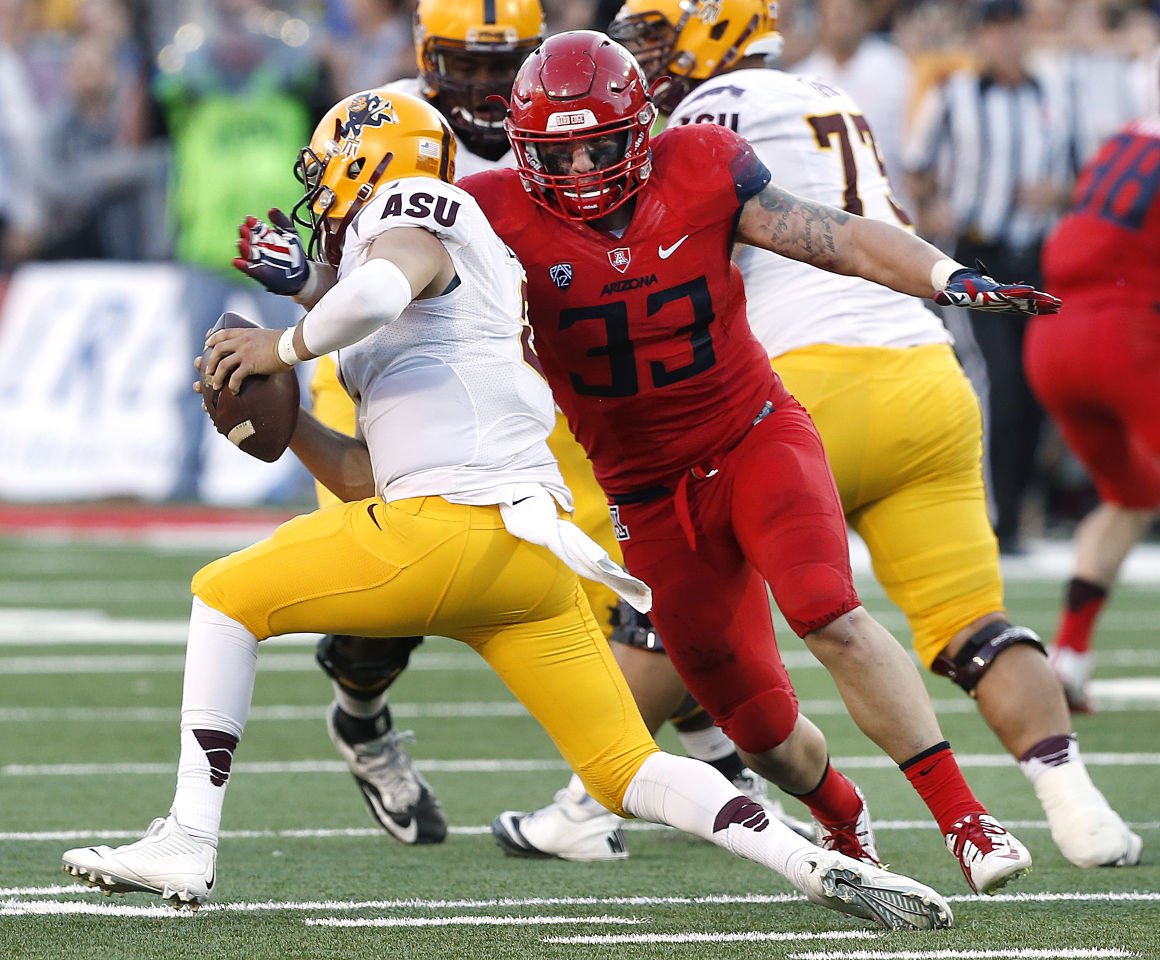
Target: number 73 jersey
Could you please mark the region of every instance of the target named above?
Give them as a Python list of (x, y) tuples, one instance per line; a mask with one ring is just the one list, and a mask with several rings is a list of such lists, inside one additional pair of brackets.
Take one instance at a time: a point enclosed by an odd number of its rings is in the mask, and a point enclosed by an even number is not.
[(529, 313), (536, 352), (556, 400), (593, 464), (597, 479), (608, 494), (623, 494), (672, 483), (677, 475), (736, 445), (770, 397), (777, 401), (786, 394), (747, 323), (743, 280), (729, 257), (739, 207), (767, 183), (770, 175), (744, 140), (724, 128), (705, 124), (669, 130), (654, 138), (652, 174), (636, 197), (632, 221), (620, 237), (554, 215), (528, 197), (515, 170), (488, 171), (458, 183), (475, 196), (497, 232), (523, 263), (527, 276)]

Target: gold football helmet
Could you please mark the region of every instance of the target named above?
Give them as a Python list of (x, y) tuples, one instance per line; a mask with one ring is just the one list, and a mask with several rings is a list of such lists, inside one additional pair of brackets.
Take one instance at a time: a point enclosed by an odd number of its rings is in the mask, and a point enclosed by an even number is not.
[(418, 0), (414, 20), (414, 37), (422, 90), (442, 110), (468, 150), (488, 159), (499, 159), (509, 147), (503, 129), (505, 107), (490, 96), (509, 98), (515, 75), (526, 56), (540, 45), (544, 35), (544, 15), (540, 0)]
[(623, 44), (636, 56), (650, 82), (667, 75), (670, 79), (669, 85), (656, 89), (655, 98), (661, 113), (669, 114), (686, 94), (700, 82), (728, 69), (744, 56), (753, 55), (778, 56), (783, 44), (778, 28), (777, 3), (769, 0), (626, 0), (608, 29), (609, 35)]
[(310, 230), (309, 256), (339, 266), (346, 229), (364, 205), (372, 198), (380, 185), (405, 177), (421, 176), (454, 182), (455, 139), (447, 122), (435, 107), (421, 98), (380, 87), (348, 96), (331, 108), (316, 127), (309, 145), (300, 152), (294, 173), (306, 190), (292, 212), (294, 221)]

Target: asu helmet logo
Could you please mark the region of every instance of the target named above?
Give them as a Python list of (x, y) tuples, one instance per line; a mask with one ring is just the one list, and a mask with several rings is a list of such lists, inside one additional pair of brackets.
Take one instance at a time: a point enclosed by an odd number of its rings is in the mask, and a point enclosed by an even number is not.
[(360, 144), (363, 129), (367, 127), (380, 127), (386, 124), (397, 124), (399, 120), (391, 102), (375, 94), (357, 94), (348, 101), (346, 107), (347, 117), (345, 121), (340, 118), (335, 119), (334, 141), (340, 144), (342, 152), (353, 156)]

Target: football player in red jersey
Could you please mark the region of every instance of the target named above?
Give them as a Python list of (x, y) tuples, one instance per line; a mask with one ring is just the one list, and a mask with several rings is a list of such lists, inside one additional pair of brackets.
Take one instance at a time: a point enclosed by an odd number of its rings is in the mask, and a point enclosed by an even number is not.
[[(1142, 844), (1091, 781), (1068, 716), (1067, 700), (1035, 633), (1007, 619), (997, 544), (987, 512), (981, 465), (982, 426), (977, 397), (959, 366), (941, 319), (920, 301), (856, 277), (838, 276), (750, 245), (733, 250), (746, 287), (748, 320), (786, 388), (807, 408), (822, 438), (849, 525), (865, 541), (878, 583), (906, 617), (919, 663), (950, 679), (974, 700), (979, 712), (1030, 782), (1046, 816), (1054, 843), (1070, 862), (1081, 867), (1132, 865), (1140, 860)], [(871, 129), (853, 99), (822, 81), (769, 68), (781, 45), (775, 6), (764, 0), (626, 0), (607, 32), (633, 52), (649, 80), (668, 74), (676, 79), (654, 101), (669, 125), (714, 122), (744, 136), (782, 186), (805, 197), (891, 223), (909, 222), (895, 201)], [(533, 811), (502, 810), (491, 825), (499, 845), (510, 854), (572, 857), (579, 825), (607, 839), (620, 820), (584, 800), (576, 777), (548, 804)], [(685, 691), (649, 618), (622, 604), (613, 648), (648, 726), (655, 731)], [(864, 804), (861, 819), (823, 834), (822, 845), (839, 844), (843, 831), (873, 838)], [(724, 733), (712, 727), (701, 742), (730, 745)], [(1077, 660), (1061, 649), (1057, 668)]]
[(1095, 482), (1102, 503), (1077, 526), (1075, 572), (1067, 587), (1066, 602), (1050, 655), (1074, 711), (1088, 712), (1093, 708), (1086, 688), (1092, 669), (1091, 636), (1095, 622), (1128, 552), (1151, 527), (1160, 511), (1160, 396), (1156, 391), (1160, 349), (1160, 309), (1154, 292), (1160, 285), (1160, 116), (1134, 122), (1103, 146), (1082, 172), (1075, 190), (1072, 211), (1060, 222), (1044, 249), (1045, 276), (1067, 293), (1067, 307), (1049, 326), (1033, 321), (1028, 330), (1024, 358), (1031, 387)]
[[(903, 292), (953, 305), (1031, 313), (1055, 311), (1059, 301), (1023, 285), (1003, 285), (964, 268), (905, 231), (779, 191), (747, 143), (723, 127), (692, 124), (649, 138), (655, 112), (643, 74), (629, 52), (600, 33), (580, 31), (552, 37), (526, 60), (515, 81), (507, 125), (518, 169), (483, 173), (462, 182), (527, 269), (530, 316), (541, 365), (611, 504), (626, 564), (655, 588), (657, 626), (688, 689), (736, 743), (754, 768), (812, 808), (860, 803), (847, 781), (829, 767), (824, 737), (798, 711), (796, 696), (776, 649), (766, 584), (790, 624), (832, 674), (858, 726), (900, 765), (932, 812), (972, 887), (990, 893), (1028, 869), (1031, 857), (971, 793), (941, 732), (917, 670), (892, 637), (861, 606), (852, 583), (844, 519), (820, 440), (807, 414), (783, 388), (747, 324), (743, 284), (729, 256), (733, 242), (751, 243), (838, 273), (862, 276)], [(959, 838), (983, 831), (987, 850)]]

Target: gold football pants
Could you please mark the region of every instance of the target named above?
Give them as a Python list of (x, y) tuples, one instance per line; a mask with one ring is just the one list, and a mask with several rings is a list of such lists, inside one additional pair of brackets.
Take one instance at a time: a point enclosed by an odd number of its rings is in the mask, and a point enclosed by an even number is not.
[(936, 344), (904, 349), (818, 345), (789, 352), (771, 361), (787, 387), (810, 412), (822, 437), (849, 525), (867, 542), (877, 580), (908, 618), (916, 652), (928, 667), (954, 634), (985, 614), (1003, 610), (1003, 591), (997, 545), (988, 517), (981, 466), (982, 428), (978, 401), (950, 346)]
[[(572, 520), (589, 536), (605, 549), (614, 561), (621, 563), (621, 551), (612, 529), (606, 499), (594, 476), (591, 466), (581, 446), (573, 437), (562, 414), (558, 413), (555, 426), (548, 439), (548, 445), (558, 462), (565, 482), (572, 492), (575, 508)], [(355, 410), (353, 402), (339, 381), (334, 361), (329, 355), (318, 360), (311, 383), (314, 416), (330, 428), (351, 436), (355, 431)], [(606, 637), (612, 633), (611, 614), (618, 604), (616, 594), (603, 584), (582, 578), (581, 585), (600, 626)], [(316, 484), (320, 506), (339, 502), (337, 497), (320, 484)]]
[(192, 591), (206, 603), (243, 624), (260, 639), (292, 632), (329, 632), (376, 637), (438, 635), (460, 639), (479, 653), (552, 738), (563, 757), (599, 802), (619, 814), (625, 790), (643, 761), (658, 749), (647, 731), (621, 673), (593, 617), (575, 574), (548, 550), (511, 536), (504, 527), (498, 507), (456, 505), (435, 496), (385, 503), (376, 498), (326, 508), (286, 522), (264, 541), (211, 563), (194, 576)]

